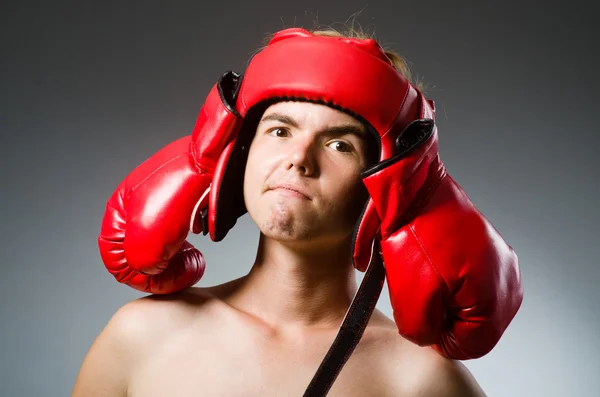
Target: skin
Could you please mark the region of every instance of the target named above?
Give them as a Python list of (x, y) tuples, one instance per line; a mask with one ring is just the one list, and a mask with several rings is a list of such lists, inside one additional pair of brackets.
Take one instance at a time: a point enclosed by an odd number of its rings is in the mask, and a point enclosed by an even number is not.
[[(118, 310), (93, 344), (82, 365), (72, 396), (298, 396), (302, 395), (334, 338), (357, 288), (350, 256), (351, 233), (366, 197), (359, 175), (367, 166), (365, 133), (362, 124), (347, 114), (322, 105), (297, 102), (280, 102), (269, 107), (264, 114), (250, 148), (244, 183), (244, 196), (249, 214), (261, 231), (256, 258), (248, 275), (228, 283), (208, 288), (192, 288), (167, 296), (149, 296), (126, 304)], [(376, 309), (358, 346), (333, 385), (328, 396), (484, 396), (483, 392), (464, 365), (441, 356), (431, 348), (414, 345), (399, 335), (395, 323)]]

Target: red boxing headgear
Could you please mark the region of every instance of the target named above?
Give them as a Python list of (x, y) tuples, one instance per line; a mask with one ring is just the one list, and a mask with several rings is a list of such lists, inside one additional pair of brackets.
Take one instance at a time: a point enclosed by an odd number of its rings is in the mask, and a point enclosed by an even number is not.
[[(264, 49), (254, 56), (247, 68), (238, 91), (234, 94), (235, 106), (242, 124), (238, 135), (230, 143), (219, 159), (210, 192), (207, 220), (208, 231), (213, 242), (222, 240), (246, 210), (243, 199), (243, 179), (248, 150), (260, 117), (269, 105), (279, 101), (306, 101), (327, 105), (348, 113), (364, 123), (379, 144), (379, 164), (397, 154), (401, 132), (412, 122), (418, 119), (434, 119), (435, 110), (433, 102), (428, 100), (397, 71), (376, 41), (314, 35), (306, 30), (297, 28), (278, 31)], [(365, 270), (371, 258), (373, 242), (379, 226), (379, 219), (373, 205), (369, 199), (355, 229), (353, 255), (355, 268)], [(415, 167), (429, 160), (420, 149), (411, 159), (405, 161), (408, 167)], [(437, 152), (437, 132), (434, 126), (425, 145)], [(414, 186), (408, 194), (415, 194), (419, 186)]]

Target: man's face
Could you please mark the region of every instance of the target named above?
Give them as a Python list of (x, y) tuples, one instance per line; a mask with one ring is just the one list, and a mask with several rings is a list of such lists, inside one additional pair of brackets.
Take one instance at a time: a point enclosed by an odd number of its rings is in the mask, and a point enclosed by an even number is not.
[(302, 102), (279, 102), (269, 107), (262, 116), (250, 147), (244, 181), (244, 199), (250, 216), (266, 236), (282, 241), (308, 242), (323, 245), (339, 243), (349, 236), (368, 196), (359, 175), (367, 167), (367, 133), (362, 123), (347, 114), (324, 105)]

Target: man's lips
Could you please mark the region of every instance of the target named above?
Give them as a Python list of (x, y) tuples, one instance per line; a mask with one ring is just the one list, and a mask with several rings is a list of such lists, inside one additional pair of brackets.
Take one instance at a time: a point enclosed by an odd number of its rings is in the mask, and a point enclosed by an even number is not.
[(277, 184), (279, 185), (275, 185), (271, 186), (270, 190), (281, 190), (289, 194), (299, 196), (309, 200), (311, 200), (310, 196), (303, 189), (298, 187), (298, 186), (287, 184)]

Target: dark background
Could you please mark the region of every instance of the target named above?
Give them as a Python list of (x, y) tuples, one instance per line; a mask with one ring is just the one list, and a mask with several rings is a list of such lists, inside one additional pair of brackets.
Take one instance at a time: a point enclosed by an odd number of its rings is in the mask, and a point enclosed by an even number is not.
[[(0, 396), (68, 396), (82, 361), (91, 344), (118, 306), (143, 295), (113, 280), (100, 261), (96, 241), (106, 200), (120, 181), (134, 167), (172, 140), (190, 133), (201, 103), (220, 74), (227, 69), (241, 71), (266, 34), (291, 26), (312, 27), (313, 20), (337, 26), (358, 11), (357, 22), (410, 61), (414, 72), (429, 85), (428, 96), (437, 102), (441, 154), (446, 167), (519, 255), (525, 291), (524, 304), (497, 347), (484, 358), (466, 363), (489, 396), (593, 396), (600, 392), (598, 288), (600, 284), (598, 214), (598, 130), (594, 118), (598, 112), (598, 8), (592, 1), (546, 2), (520, 1), (351, 1), (144, 2), (108, 1), (1, 2), (0, 11), (0, 131), (1, 222), (0, 235)], [(258, 235), (246, 216), (222, 243), (210, 243), (206, 237), (194, 236), (190, 240), (204, 251), (209, 267), (199, 286), (213, 285), (245, 274), (251, 264)], [(388, 295), (385, 291), (377, 306), (391, 317)]]

